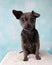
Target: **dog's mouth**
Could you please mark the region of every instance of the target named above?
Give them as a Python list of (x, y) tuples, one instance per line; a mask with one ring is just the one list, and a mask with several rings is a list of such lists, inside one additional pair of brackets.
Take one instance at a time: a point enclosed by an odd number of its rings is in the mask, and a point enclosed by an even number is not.
[(23, 29), (30, 31), (34, 29), (35, 28), (31, 26), (27, 26)]

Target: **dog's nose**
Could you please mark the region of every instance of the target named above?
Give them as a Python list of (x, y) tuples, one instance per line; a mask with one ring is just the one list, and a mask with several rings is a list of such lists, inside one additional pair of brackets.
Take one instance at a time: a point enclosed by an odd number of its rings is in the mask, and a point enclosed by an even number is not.
[(31, 28), (30, 27), (30, 25), (28, 24), (24, 27), (27, 29)]
[(31, 25), (27, 24), (27, 28), (30, 28), (30, 26)]

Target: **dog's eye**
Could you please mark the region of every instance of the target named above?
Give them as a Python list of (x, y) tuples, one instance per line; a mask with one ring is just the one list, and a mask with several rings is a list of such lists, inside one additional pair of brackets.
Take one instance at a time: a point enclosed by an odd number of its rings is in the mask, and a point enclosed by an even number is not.
[(34, 21), (34, 18), (31, 18), (31, 21)]
[(25, 21), (23, 20), (25, 19), (21, 18), (22, 21)]
[(28, 21), (28, 18), (25, 17), (25, 20)]

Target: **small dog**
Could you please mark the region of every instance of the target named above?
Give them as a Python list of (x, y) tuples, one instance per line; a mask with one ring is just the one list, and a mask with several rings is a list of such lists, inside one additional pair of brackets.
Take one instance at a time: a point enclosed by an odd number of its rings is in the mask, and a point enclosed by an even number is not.
[(27, 55), (30, 54), (35, 54), (36, 55), (36, 59), (39, 60), (41, 59), (39, 55), (40, 42), (39, 41), (39, 35), (37, 29), (35, 27), (36, 22), (36, 18), (37, 18), (41, 15), (33, 11), (31, 12), (23, 13), (22, 11), (18, 11), (14, 10), (12, 11), (15, 17), (20, 20), (20, 23), (23, 28), (22, 33), (21, 31), (22, 42), (22, 46), (24, 54), (24, 61), (27, 61), (28, 60)]

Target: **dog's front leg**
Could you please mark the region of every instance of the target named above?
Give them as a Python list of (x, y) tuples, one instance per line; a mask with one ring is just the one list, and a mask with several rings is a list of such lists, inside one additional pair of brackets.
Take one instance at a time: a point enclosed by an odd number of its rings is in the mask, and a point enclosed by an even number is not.
[(36, 45), (36, 59), (39, 60), (41, 59), (39, 55), (39, 46), (40, 46), (38, 42)]
[(24, 61), (28, 61), (27, 54), (28, 56), (28, 53), (25, 49), (24, 52)]

